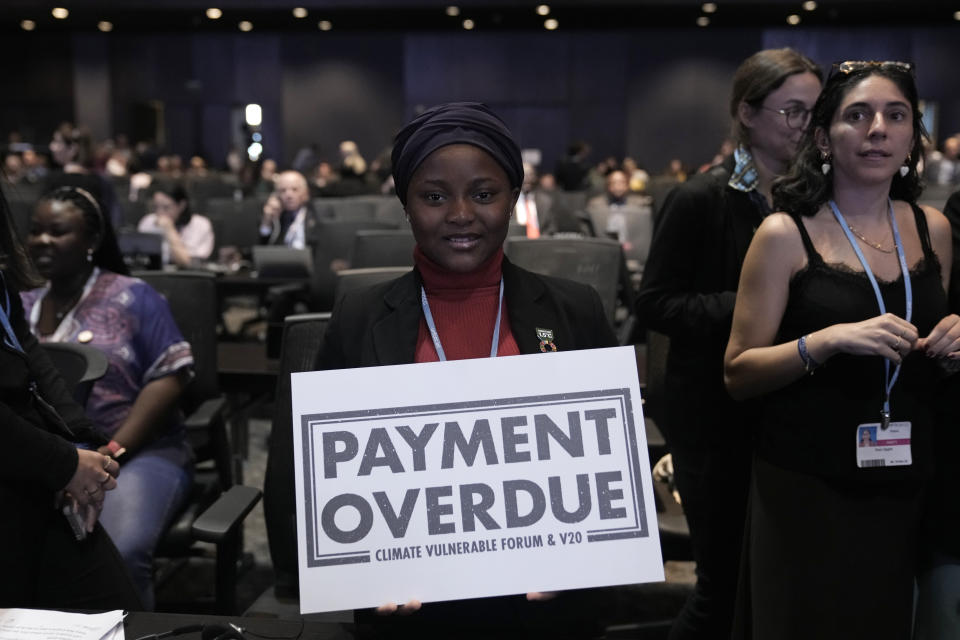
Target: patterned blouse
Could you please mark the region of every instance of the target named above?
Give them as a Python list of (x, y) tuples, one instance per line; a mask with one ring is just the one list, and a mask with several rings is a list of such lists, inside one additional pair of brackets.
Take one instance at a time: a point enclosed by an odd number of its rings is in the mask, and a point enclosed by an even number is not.
[[(121, 427), (141, 389), (153, 380), (182, 371), (192, 372), (193, 358), (189, 343), (185, 341), (173, 318), (166, 300), (144, 281), (95, 268), (87, 282), (80, 300), (63, 319), (52, 335), (37, 337), (42, 342), (71, 342), (95, 346), (107, 355), (109, 366), (105, 375), (93, 386), (85, 412), (107, 436), (112, 436)], [(45, 287), (20, 294), (32, 332), (36, 333), (42, 300), (49, 288)], [(170, 435), (183, 429), (182, 417), (176, 411), (163, 435)]]

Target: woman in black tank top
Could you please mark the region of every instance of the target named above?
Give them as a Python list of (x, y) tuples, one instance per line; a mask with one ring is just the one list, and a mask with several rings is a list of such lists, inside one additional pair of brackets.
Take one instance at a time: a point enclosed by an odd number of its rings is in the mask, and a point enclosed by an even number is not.
[(771, 214), (758, 229), (745, 259), (725, 361), (725, 383), (732, 396), (740, 399), (761, 396), (762, 416), (755, 438), (755, 458), (736, 638), (910, 638), (922, 498), (932, 472), (936, 437), (933, 405), (938, 385), (960, 359), (960, 317), (947, 313), (946, 295), (951, 263), (950, 225), (939, 211), (914, 204), (921, 189), (916, 167), (924, 135), (912, 70), (906, 63), (848, 62), (836, 65), (817, 103), (795, 165), (773, 189), (775, 208), (786, 213)]

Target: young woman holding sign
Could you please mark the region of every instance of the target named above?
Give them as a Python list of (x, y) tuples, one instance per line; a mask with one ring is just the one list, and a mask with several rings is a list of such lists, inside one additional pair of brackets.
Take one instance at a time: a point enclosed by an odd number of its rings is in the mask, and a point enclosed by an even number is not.
[[(933, 399), (941, 375), (960, 358), (960, 317), (947, 314), (946, 293), (951, 265), (951, 229), (941, 212), (914, 204), (921, 189), (916, 167), (924, 134), (911, 65), (897, 62), (847, 62), (836, 65), (817, 103), (795, 165), (774, 188), (774, 205), (783, 212), (771, 215), (761, 224), (746, 255), (725, 362), (725, 381), (730, 394), (739, 399), (763, 395), (762, 416), (757, 434), (748, 529), (749, 548), (740, 601), (748, 606), (738, 632), (760, 638), (910, 637), (921, 501), (932, 463), (935, 436)], [(860, 429), (877, 426), (877, 447), (858, 447)]]
[[(316, 365), (319, 370), (498, 356), (616, 346), (615, 338), (604, 313), (598, 293), (589, 286), (536, 274), (509, 263), (502, 248), (524, 175), (519, 147), (501, 119), (480, 103), (450, 103), (431, 108), (404, 127), (397, 136), (391, 159), (396, 189), (416, 239), (414, 271), (398, 279), (344, 296), (336, 305)], [(577, 617), (581, 611), (564, 603), (564, 595), (545, 603), (526, 601), (551, 598), (543, 594), (516, 597), (430, 604), (418, 613), (419, 603), (401, 605), (399, 613), (416, 613), (407, 621), (420, 632), (450, 634), (453, 626), (460, 632), (517, 633), (529, 638), (543, 632), (555, 637), (569, 634), (588, 638), (590, 621)], [(385, 605), (379, 613), (395, 612), (397, 605)]]

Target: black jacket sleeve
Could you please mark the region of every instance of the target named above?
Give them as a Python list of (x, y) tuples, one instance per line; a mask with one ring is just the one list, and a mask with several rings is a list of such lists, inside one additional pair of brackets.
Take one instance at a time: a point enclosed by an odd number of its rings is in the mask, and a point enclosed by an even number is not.
[(666, 198), (652, 242), (637, 300), (638, 315), (646, 326), (672, 337), (710, 338), (719, 331), (727, 331), (732, 316), (736, 295), (735, 290), (702, 292), (697, 282), (705, 277), (705, 270), (716, 268), (709, 258), (717, 244), (723, 242), (717, 217), (723, 186), (711, 176), (699, 176), (673, 190)]
[(6, 346), (0, 348), (0, 424), (3, 430), (4, 446), (0, 448), (0, 477), (15, 482), (33, 482), (53, 491), (59, 490), (69, 481), (76, 469), (78, 458), (75, 445), (62, 436), (49, 430), (30, 390), (30, 381), (36, 382), (38, 393), (59, 412), (78, 440), (87, 439), (96, 445), (104, 440), (95, 434), (89, 421), (70, 396), (63, 381), (24, 322), (19, 296), (11, 292), (11, 322), (27, 358)]

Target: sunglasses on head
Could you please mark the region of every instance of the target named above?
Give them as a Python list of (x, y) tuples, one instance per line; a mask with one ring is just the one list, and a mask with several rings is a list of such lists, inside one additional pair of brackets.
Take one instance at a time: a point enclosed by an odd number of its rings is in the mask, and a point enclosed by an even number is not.
[(851, 61), (838, 62), (833, 64), (830, 75), (831, 77), (837, 74), (849, 74), (861, 71), (875, 69), (879, 69), (907, 74), (912, 76), (914, 72), (914, 67), (912, 63), (896, 61)]

